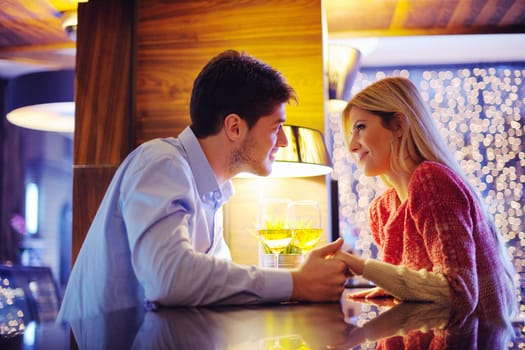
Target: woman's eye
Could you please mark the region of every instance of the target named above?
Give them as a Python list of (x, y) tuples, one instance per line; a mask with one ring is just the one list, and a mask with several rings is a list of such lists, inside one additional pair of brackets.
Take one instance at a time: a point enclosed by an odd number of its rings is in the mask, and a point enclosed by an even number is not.
[(358, 130), (363, 130), (365, 127), (365, 125), (363, 124), (358, 124), (355, 126), (356, 130), (360, 131)]

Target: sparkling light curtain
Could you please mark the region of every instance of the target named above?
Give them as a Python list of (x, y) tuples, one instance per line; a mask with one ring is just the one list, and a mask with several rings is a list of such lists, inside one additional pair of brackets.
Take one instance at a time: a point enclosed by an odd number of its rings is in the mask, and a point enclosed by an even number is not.
[[(525, 135), (525, 63), (495, 64), (431, 67), (414, 67), (386, 69), (362, 68), (352, 88), (352, 95), (376, 80), (389, 76), (403, 76), (414, 82), (427, 102), (438, 127), (472, 183), (484, 197), (488, 208), (494, 217), (497, 226), (504, 237), (516, 268), (520, 275), (522, 290), (525, 285), (525, 255), (522, 247), (525, 246), (524, 188), (525, 178)], [(378, 257), (369, 232), (367, 218), (367, 210), (371, 200), (386, 189), (379, 179), (365, 177), (353, 164), (345, 147), (340, 123), (341, 115), (338, 110), (329, 112), (329, 125), (332, 138), (334, 171), (332, 175), (339, 182), (339, 203), (340, 231), (349, 247), (365, 257)]]

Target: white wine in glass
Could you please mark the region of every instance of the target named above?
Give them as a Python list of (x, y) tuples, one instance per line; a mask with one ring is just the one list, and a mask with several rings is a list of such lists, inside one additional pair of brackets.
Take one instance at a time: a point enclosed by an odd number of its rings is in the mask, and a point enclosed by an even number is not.
[(319, 203), (314, 200), (301, 200), (299, 201), (294, 201), (289, 204), (289, 216), (290, 226), (293, 230), (293, 245), (297, 247), (303, 254), (308, 252), (314, 248), (320, 241), (323, 230), (321, 223), (321, 213)]
[(292, 239), (293, 230), (289, 227), (288, 212), (288, 208), (291, 201), (289, 199), (281, 198), (270, 198), (262, 201), (260, 204), (257, 222), (257, 229), (260, 239), (269, 249), (274, 255), (274, 266), (278, 268), (279, 254), (283, 252), (290, 243)]
[(283, 252), (289, 244), (292, 238), (292, 229), (287, 229), (282, 228), (278, 229), (259, 229), (258, 232), (261, 237), (263, 241), (273, 254), (279, 254)]

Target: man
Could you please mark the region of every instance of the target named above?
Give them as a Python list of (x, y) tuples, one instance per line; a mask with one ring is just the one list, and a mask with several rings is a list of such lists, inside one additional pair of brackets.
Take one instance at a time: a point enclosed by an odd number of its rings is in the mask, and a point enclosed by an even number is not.
[(58, 319), (69, 320), (146, 303), (155, 306), (227, 304), (241, 304), (298, 300), (319, 301), (338, 300), (342, 291), (347, 267), (341, 260), (325, 258), (335, 255), (343, 243), (339, 240), (313, 251), (303, 265), (295, 271), (263, 269), (233, 263), (222, 233), (222, 206), (232, 195), (231, 178), (240, 172), (249, 172), (263, 176), (270, 174), (275, 152), (288, 143), (282, 128), (285, 118), (285, 105), (295, 98), (295, 93), (280, 74), (269, 66), (246, 54), (228, 50), (213, 58), (199, 74), (194, 83), (190, 105), (191, 124), (176, 138), (156, 139), (142, 144), (125, 159), (115, 174), (82, 246), (71, 274)]

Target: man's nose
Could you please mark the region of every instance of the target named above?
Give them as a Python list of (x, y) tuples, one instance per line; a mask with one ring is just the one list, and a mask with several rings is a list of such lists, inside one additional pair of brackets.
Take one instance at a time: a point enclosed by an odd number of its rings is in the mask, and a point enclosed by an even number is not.
[(283, 128), (282, 127), (279, 131), (278, 135), (277, 146), (282, 147), (287, 147), (288, 145), (288, 139), (285, 133)]

